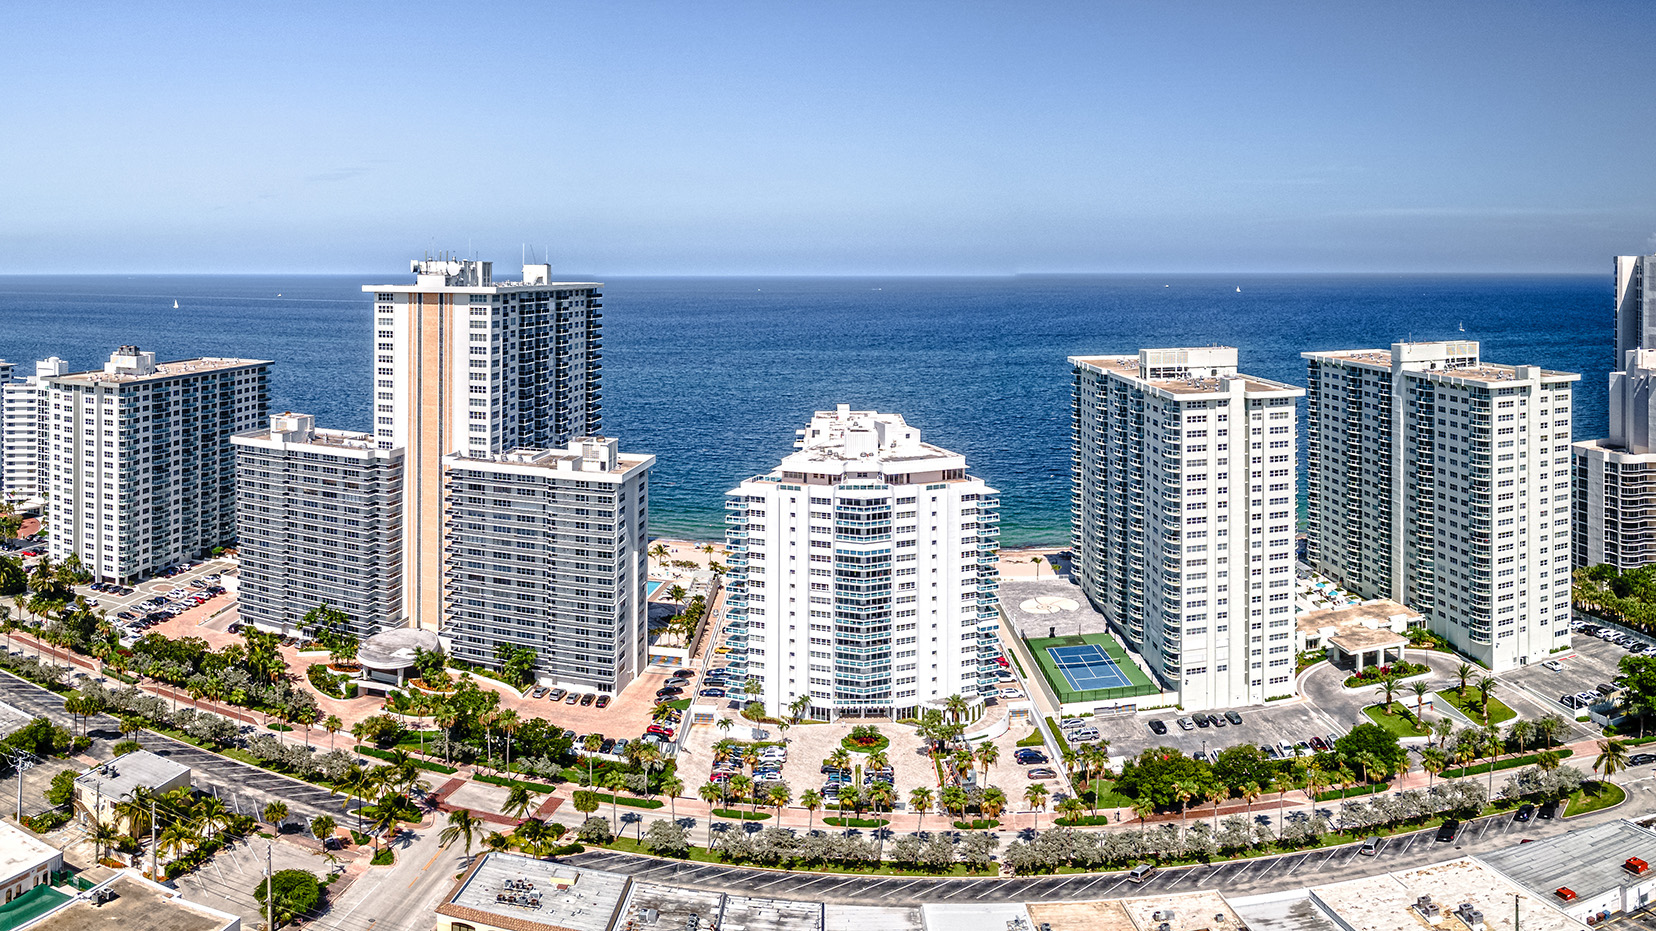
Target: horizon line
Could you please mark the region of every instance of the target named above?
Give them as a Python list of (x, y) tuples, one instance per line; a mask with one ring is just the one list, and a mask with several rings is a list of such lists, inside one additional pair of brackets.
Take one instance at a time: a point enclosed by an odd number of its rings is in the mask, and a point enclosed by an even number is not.
[[(1466, 276), (1471, 277), (1580, 277), (1606, 275), (1604, 271), (1566, 270), (1404, 270), (1243, 270), (1197, 271), (1154, 270), (1134, 271), (928, 272), (745, 272), (741, 273), (635, 272), (593, 273), (569, 272), (562, 280), (594, 280), (603, 278), (648, 279), (986, 279), (1089, 277), (1139, 277), (1168, 276), (1188, 278), (1215, 278), (1231, 276), (1273, 277), (1385, 277), (1389, 276), (1432, 277)], [(202, 277), (300, 276), (319, 277), (386, 278), (384, 270), (358, 271), (246, 270), (242, 271), (151, 271), (68, 272), (40, 272), (0, 271), (0, 278), (57, 277), (89, 278), (108, 277), (144, 278), (185, 276)]]

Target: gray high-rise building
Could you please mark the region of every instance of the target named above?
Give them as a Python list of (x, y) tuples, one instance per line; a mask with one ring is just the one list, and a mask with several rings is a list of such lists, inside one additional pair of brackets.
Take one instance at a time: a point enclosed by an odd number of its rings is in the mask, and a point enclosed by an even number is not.
[(401, 509), (403, 450), (379, 448), (371, 434), (316, 429), (310, 415), (285, 413), (272, 418), (268, 428), (245, 432), (232, 438), (236, 455), (240, 617), (244, 621), (269, 630), (295, 631), (307, 613), (325, 603), (343, 613), (359, 639), (403, 625)]
[(1387, 349), (1301, 353), (1308, 365), (1307, 420), (1308, 564), (1364, 599), (1387, 598), (1415, 609), (1456, 648), (1496, 671), (1540, 660), (1569, 643), (1571, 398), (1578, 374), (1480, 362), (1478, 342), (1398, 343)]
[(1613, 369), (1619, 370), (1627, 363), (1629, 351), (1646, 348), (1656, 348), (1656, 315), (1646, 312), (1656, 308), (1656, 275), (1651, 274), (1656, 255), (1624, 255), (1615, 257), (1614, 270), (1615, 296), (1615, 329)]
[(536, 655), (535, 676), (539, 682), (589, 690), (618, 691), (644, 670), (647, 646), (648, 479), (654, 456), (621, 454), (614, 438), (582, 437), (557, 450), (522, 449), (500, 454), (452, 454), (443, 458), (447, 476), (443, 522), (445, 560), (441, 579), (448, 618), (443, 630), (457, 657), (470, 663), (497, 666), (497, 644), (531, 649)]

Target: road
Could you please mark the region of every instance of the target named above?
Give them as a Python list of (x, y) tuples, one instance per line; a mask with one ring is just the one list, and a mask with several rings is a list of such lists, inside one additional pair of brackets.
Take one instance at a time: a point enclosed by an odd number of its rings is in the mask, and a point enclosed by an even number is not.
[[(292, 817), (308, 819), (325, 813), (339, 818), (346, 813), (346, 800), (322, 788), (233, 760), (166, 736), (146, 731), (141, 740), (147, 750), (184, 763), (193, 769), (192, 782), (197, 787), (217, 794), (240, 812), (256, 815), (267, 802), (279, 799), (288, 805)], [(32, 717), (44, 716), (67, 728), (75, 723), (63, 709), (62, 696), (13, 675), (0, 672), (0, 700)], [(108, 715), (94, 715), (88, 721), (89, 733), (110, 739), (95, 741), (90, 755), (100, 759), (112, 758), (111, 742), (119, 736), (117, 719)]]
[[(312, 923), (312, 927), (324, 931), (428, 931), (435, 920), (435, 909), (451, 890), (455, 879), (466, 865), (465, 854), (458, 843), (445, 850), (439, 846), (440, 823), (428, 829), (413, 828), (404, 832), (396, 844), (397, 862), (391, 868), (374, 868), (358, 879), (333, 903), (325, 916)], [(481, 833), (473, 847), (473, 856), (481, 852)]]
[(1001, 878), (870, 877), (828, 873), (790, 872), (652, 858), (598, 849), (563, 859), (573, 865), (625, 873), (653, 881), (777, 898), (865, 904), (871, 900), (899, 906), (935, 902), (1027, 902), (1093, 899), (1217, 888), (1232, 896), (1290, 890), (1422, 866), (1510, 846), (1523, 839), (1555, 835), (1587, 824), (1656, 812), (1656, 778), (1647, 773), (1624, 781), (1629, 800), (1618, 808), (1573, 819), (1516, 823), (1509, 812), (1467, 822), (1453, 844), (1436, 842), (1434, 829), (1389, 837), (1375, 857), (1361, 856), (1357, 844), (1284, 855), (1157, 870), (1145, 884), (1128, 883), (1123, 872)]

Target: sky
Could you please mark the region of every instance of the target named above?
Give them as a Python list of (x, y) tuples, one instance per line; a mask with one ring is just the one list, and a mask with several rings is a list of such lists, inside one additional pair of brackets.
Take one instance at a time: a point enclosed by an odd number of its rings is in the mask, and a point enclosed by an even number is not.
[(1649, 2), (1174, 3), (268, 3), (14, 3), (0, 38), (0, 273), (380, 273), (426, 251), (451, 250), (514, 266), (527, 245), (560, 269), (600, 275), (977, 274), (1123, 272), (1608, 272), (1612, 254), (1656, 251), (1655, 58), (1636, 37), (1656, 26)]

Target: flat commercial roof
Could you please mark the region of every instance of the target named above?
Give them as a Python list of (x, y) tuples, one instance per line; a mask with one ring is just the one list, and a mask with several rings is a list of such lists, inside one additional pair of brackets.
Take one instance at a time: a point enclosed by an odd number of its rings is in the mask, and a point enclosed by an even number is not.
[(0, 882), (57, 860), (61, 855), (60, 851), (19, 827), (5, 822), (0, 822)]
[[(1028, 927), (1029, 913), (1024, 905), (1017, 903), (1001, 903), (984, 902), (972, 904), (926, 904), (921, 907), (924, 925), (927, 931), (1009, 931), (1021, 927)], [(1019, 921), (1026, 922), (1023, 926), (1013, 925)]]
[(827, 903), (824, 910), (824, 931), (925, 931), (920, 907), (851, 906)]
[[(724, 895), (718, 892), (644, 881), (634, 881), (617, 926), (625, 927), (627, 921), (635, 921), (640, 928), (683, 929), (692, 915), (697, 916), (699, 928), (710, 929), (715, 927), (722, 910)], [(652, 911), (656, 916), (653, 924), (646, 919)]]
[(66, 907), (32, 927), (30, 931), (105, 931), (114, 927), (124, 931), (220, 931), (240, 922), (239, 917), (185, 900), (179, 893), (124, 872), (108, 886), (116, 896), (99, 906), (85, 900)]
[[(628, 877), (620, 874), (578, 868), (515, 854), (493, 852), (483, 855), (457, 885), (456, 890), (436, 910), (445, 916), (522, 931), (608, 931), (612, 926), (629, 887)], [(517, 902), (502, 901), (500, 897), (516, 898)]]
[(1586, 927), (1567, 916), (1548, 901), (1511, 882), (1496, 871), (1468, 857), (1417, 869), (1376, 875), (1312, 888), (1310, 893), (1351, 931), (1422, 931), (1424, 924), (1412, 907), (1420, 895), (1429, 895), (1443, 912), (1451, 912), (1462, 903), (1470, 903), (1483, 913), (1487, 931), (1521, 931), (1513, 924), (1514, 896), (1518, 895), (1522, 931), (1582, 931)]
[(209, 372), (272, 365), (269, 360), (206, 357), (158, 364), (153, 372), (144, 374), (132, 373), (108, 373), (101, 369), (58, 376), (48, 376), (47, 380), (56, 383), (97, 384), (124, 383), (133, 383), (162, 380), (187, 375), (194, 375)]
[[(1169, 931), (1236, 931), (1243, 923), (1218, 891), (1202, 891), (1131, 898), (1122, 900), (1121, 905), (1138, 928), (1155, 929), (1164, 923), (1169, 925)], [(1163, 916), (1159, 920), (1155, 917), (1158, 912)]]
[(1340, 931), (1339, 926), (1315, 904), (1303, 889), (1285, 893), (1275, 893), (1227, 900), (1249, 931)]
[(105, 799), (122, 799), (138, 787), (153, 788), (167, 784), (181, 775), (190, 773), (190, 767), (144, 750), (138, 750), (99, 765), (76, 778), (76, 785), (87, 791), (98, 793)]
[(1031, 903), (1026, 906), (1031, 922), (1038, 928), (1048, 923), (1053, 931), (1138, 931), (1120, 900), (1097, 900), (1082, 902), (1045, 903)]
[(1656, 832), (1624, 820), (1617, 820), (1481, 855), (1477, 859), (1538, 896), (1551, 897), (1559, 887), (1568, 887), (1581, 898), (1589, 898), (1619, 887), (1633, 876), (1621, 865), (1629, 858), (1635, 857), (1650, 863), (1656, 862)]
[(823, 905), (819, 902), (784, 900), (726, 895), (724, 905), (723, 917), (718, 931), (823, 931)]

